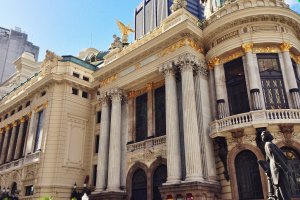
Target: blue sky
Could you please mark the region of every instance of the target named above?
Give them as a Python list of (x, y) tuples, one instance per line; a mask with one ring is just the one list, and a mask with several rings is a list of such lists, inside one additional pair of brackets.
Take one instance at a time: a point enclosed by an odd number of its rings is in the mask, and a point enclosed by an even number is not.
[[(40, 47), (40, 53), (39, 60), (43, 60), (46, 49), (56, 52), (59, 55), (78, 55), (79, 51), (88, 47), (93, 47), (100, 50), (106, 50), (112, 41), (112, 34), (119, 34), (118, 28), (115, 22), (116, 18), (122, 21), (126, 24), (130, 24), (133, 28), (134, 22), (134, 10), (141, 0), (54, 0), (0, 0), (1, 9), (0, 16), (0, 26), (7, 28), (19, 27), (28, 34), (29, 40)], [(291, 4), (292, 8), (300, 13), (300, 3), (296, 0), (287, 0), (288, 3)]]

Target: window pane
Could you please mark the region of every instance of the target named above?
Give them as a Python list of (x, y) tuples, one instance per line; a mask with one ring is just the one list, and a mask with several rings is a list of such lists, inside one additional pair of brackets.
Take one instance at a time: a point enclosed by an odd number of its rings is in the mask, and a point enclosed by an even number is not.
[(147, 128), (148, 130), (147, 123), (147, 93), (145, 94), (140, 96), (136, 98), (136, 142), (142, 141), (147, 139)]
[(161, 136), (166, 134), (166, 120), (165, 101), (165, 88), (164, 86), (155, 90), (155, 135), (157, 136)]

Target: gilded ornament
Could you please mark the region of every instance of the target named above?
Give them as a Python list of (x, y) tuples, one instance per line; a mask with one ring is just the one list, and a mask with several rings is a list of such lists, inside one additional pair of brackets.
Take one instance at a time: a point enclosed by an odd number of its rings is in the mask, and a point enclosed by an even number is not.
[(46, 108), (44, 109), (48, 108), (48, 101), (47, 101), (43, 104), (43, 108)]
[(12, 127), (16, 127), (18, 124), (17, 120), (16, 122), (15, 120), (12, 125), (14, 126)]
[(24, 115), (22, 118), (21, 116), (20, 122), (23, 123), (26, 121), (26, 117)]
[(0, 134), (4, 132), (4, 129), (2, 127), (0, 130)]
[(134, 30), (130, 28), (130, 25), (127, 26), (123, 24), (123, 23), (118, 20), (117, 19), (117, 24), (122, 35), (122, 43), (127, 44), (128, 42), (128, 38), (129, 34), (134, 32)]
[(208, 62), (210, 67), (211, 65), (213, 67), (220, 64), (221, 62), (220, 63), (220, 58), (216, 57), (215, 57)]
[(229, 56), (226, 57), (222, 59), (222, 63), (226, 63), (230, 61), (240, 57), (244, 55), (244, 53), (242, 51), (238, 51), (234, 53), (229, 55)]
[(8, 130), (11, 128), (11, 125), (9, 124), (5, 126), (5, 129)]
[(265, 47), (253, 48), (253, 52), (256, 53), (276, 53), (280, 52), (280, 49), (276, 46), (269, 46)]
[(117, 79), (117, 75), (114, 75), (106, 79), (104, 79), (104, 80), (100, 82), (100, 87), (103, 87), (111, 83)]
[(285, 42), (280, 44), (280, 49), (283, 51), (289, 51), (292, 46), (292, 44)]
[(253, 48), (253, 43), (245, 43), (241, 45), (243, 46), (242, 47), (245, 53), (252, 52)]
[(141, 64), (139, 63), (135, 65), (135, 68), (136, 70), (141, 69)]
[(153, 88), (154, 84), (152, 83), (148, 83), (146, 87), (147, 89), (147, 91), (151, 91)]

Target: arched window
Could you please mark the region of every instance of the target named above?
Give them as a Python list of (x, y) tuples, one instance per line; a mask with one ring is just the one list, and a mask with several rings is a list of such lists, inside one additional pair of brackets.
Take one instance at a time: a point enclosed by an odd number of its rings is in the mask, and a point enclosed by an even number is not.
[(261, 80), (262, 88), (264, 96), (265, 101), (266, 109), (281, 109), (288, 108), (288, 103), (285, 89), (281, 70), (279, 61), (278, 54), (257, 54), (258, 63)]
[(131, 200), (146, 200), (147, 198), (147, 178), (145, 172), (141, 169), (137, 169), (132, 178), (132, 196)]
[(238, 188), (239, 200), (261, 199), (264, 199), (262, 188), (260, 173), (256, 155), (252, 152), (248, 150), (244, 150), (237, 155), (235, 159), (235, 164), (236, 176)]
[(295, 189), (296, 190), (292, 191), (293, 197), (300, 197), (300, 156), (298, 152), (291, 148), (287, 147), (282, 147), (284, 148), (281, 148), (288, 160), (288, 164), (290, 168), (291, 172), (291, 176), (292, 176), (295, 183)]
[(164, 165), (159, 165), (161, 166), (157, 167), (153, 175), (153, 200), (162, 200), (160, 192), (158, 188), (164, 183), (167, 181), (167, 167)]

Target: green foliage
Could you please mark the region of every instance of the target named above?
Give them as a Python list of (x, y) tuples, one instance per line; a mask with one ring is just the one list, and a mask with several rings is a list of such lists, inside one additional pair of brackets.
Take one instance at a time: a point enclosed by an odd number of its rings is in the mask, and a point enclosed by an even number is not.
[(76, 199), (78, 198), (74, 197), (70, 200), (78, 200)]
[(52, 197), (43, 197), (38, 200), (53, 200)]

